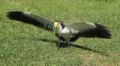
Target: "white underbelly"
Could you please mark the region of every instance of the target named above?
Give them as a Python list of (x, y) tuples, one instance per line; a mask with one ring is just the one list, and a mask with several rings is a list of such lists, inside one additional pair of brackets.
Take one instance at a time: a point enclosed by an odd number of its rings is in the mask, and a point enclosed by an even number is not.
[(61, 33), (70, 33), (70, 30), (69, 29), (65, 27), (62, 31), (59, 32)]
[(72, 34), (69, 28), (65, 27), (65, 28), (61, 30), (59, 29), (57, 30), (56, 28), (55, 33), (56, 33), (60, 36), (62, 36), (65, 40), (69, 38), (70, 36), (70, 34)]
[(70, 30), (69, 29), (65, 27), (60, 33), (60, 35), (64, 37), (65, 39), (69, 39), (68, 38), (70, 35)]

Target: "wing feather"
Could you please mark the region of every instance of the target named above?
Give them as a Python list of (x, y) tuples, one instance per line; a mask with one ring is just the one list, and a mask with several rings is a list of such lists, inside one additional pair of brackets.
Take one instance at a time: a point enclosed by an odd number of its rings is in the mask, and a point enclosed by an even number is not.
[(36, 15), (29, 13), (18, 11), (11, 11), (7, 13), (7, 17), (10, 19), (15, 20), (17, 20), (24, 23), (31, 24), (38, 27), (42, 28), (49, 31), (53, 31), (53, 22), (52, 22), (49, 20), (41, 16)]
[[(77, 37), (91, 37), (89, 38), (93, 37), (104, 38), (111, 38), (111, 35), (109, 30), (104, 26), (99, 24), (87, 22), (83, 23), (77, 23), (69, 25), (68, 28), (70, 28), (72, 33)], [(75, 38), (75, 37), (74, 36), (74, 38)]]
[(70, 28), (72, 33), (79, 33), (77, 32), (81, 33), (86, 31), (91, 30), (96, 28), (96, 25), (93, 23), (84, 22), (82, 23), (76, 23), (66, 26), (69, 28)]

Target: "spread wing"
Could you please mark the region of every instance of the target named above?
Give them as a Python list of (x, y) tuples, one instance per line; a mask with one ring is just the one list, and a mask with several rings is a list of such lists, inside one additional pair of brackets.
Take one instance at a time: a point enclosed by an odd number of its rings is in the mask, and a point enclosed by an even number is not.
[(17, 11), (12, 11), (7, 13), (7, 17), (10, 19), (19, 21), (24, 23), (31, 24), (38, 27), (42, 28), (49, 31), (53, 31), (53, 22), (52, 22), (49, 20), (43, 17), (29, 13), (25, 12)]
[(85, 23), (76, 23), (66, 26), (71, 29), (71, 33), (76, 34), (78, 34), (75, 36), (79, 37), (77, 36), (84, 37), (93, 37), (106, 38), (110, 38), (111, 36), (110, 32), (105, 26), (98, 24), (87, 22), (83, 22)]

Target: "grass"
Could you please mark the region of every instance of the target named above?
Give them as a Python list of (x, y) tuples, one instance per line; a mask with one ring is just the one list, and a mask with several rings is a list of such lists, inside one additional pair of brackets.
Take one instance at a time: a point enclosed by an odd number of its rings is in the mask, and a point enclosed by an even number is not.
[[(120, 40), (119, 42), (120, 36), (120, 22), (119, 24), (120, 18), (120, 13), (119, 15), (120, 9), (119, 10), (120, 5), (120, 1), (118, 0), (0, 0), (0, 66), (120, 66)], [(13, 11), (15, 10), (24, 11), (28, 11), (36, 14), (44, 16), (52, 20), (57, 20), (55, 19), (61, 20), (66, 22), (64, 23), (72, 23), (87, 20), (85, 21), (90, 21), (105, 25), (106, 26), (110, 29), (112, 35), (112, 39), (103, 39), (93, 38), (89, 39), (85, 38), (81, 38), (74, 42), (72, 46), (68, 49), (69, 48), (62, 48), (58, 50), (55, 42), (57, 39), (53, 33), (54, 32), (50, 33), (48, 32), (38, 28), (31, 25), (24, 24), (16, 21), (9, 20), (6, 16), (6, 12), (9, 11)]]

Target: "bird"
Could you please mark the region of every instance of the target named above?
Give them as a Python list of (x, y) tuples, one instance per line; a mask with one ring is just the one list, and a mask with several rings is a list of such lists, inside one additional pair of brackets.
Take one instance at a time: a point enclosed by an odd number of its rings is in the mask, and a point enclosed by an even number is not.
[(15, 20), (19, 22), (22, 22), (27, 24), (31, 24), (42, 29), (46, 30), (50, 32), (54, 32), (54, 33), (58, 39), (57, 43), (58, 41), (58, 43), (57, 47), (60, 48), (61, 43), (64, 42), (67, 46), (68, 48), (70, 44), (70, 42), (74, 42), (75, 41), (79, 38), (81, 37), (90, 38), (97, 38), (110, 39), (111, 37), (111, 33), (106, 26), (96, 23), (90, 22), (85, 22), (73, 23), (68, 25), (66, 24), (62, 24), (64, 23), (58, 20), (52, 21), (42, 16), (34, 14), (28, 12), (18, 11), (10, 11), (8, 12), (7, 13), (7, 17), (11, 20)]

